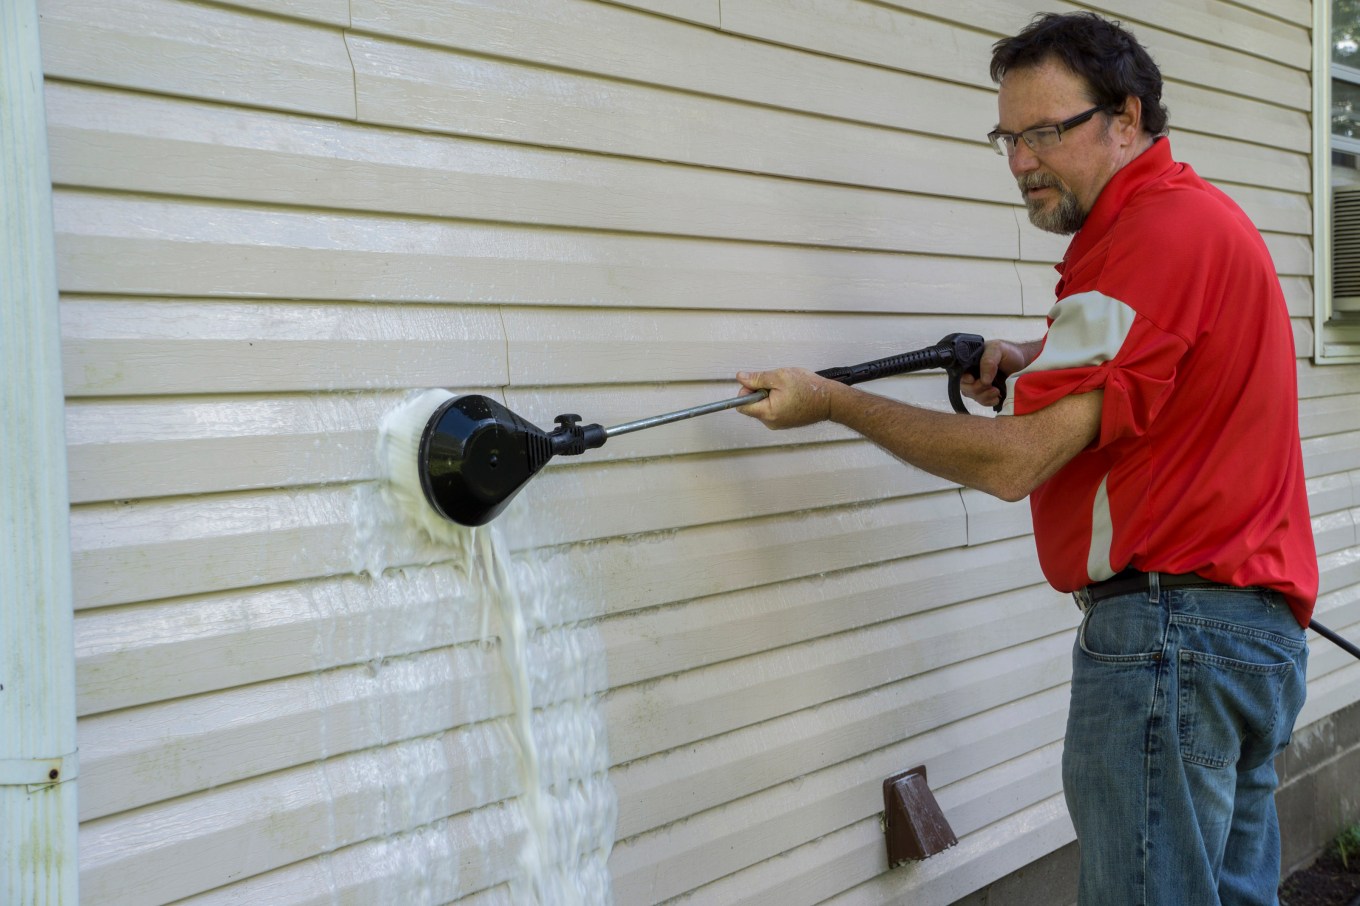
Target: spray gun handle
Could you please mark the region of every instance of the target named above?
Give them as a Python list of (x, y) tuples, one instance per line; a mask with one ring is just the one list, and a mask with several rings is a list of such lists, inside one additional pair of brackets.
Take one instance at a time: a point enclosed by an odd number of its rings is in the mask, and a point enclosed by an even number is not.
[(828, 368), (815, 372), (820, 376), (849, 385), (905, 373), (936, 368), (948, 367), (953, 349), (942, 342), (929, 347), (854, 365)]
[[(966, 373), (978, 378), (981, 358), (985, 343), (982, 337), (974, 334), (954, 333), (948, 335), (932, 346), (921, 349), (855, 365), (829, 368), (816, 372), (820, 376), (847, 384), (853, 384), (899, 374), (942, 367), (947, 371), (949, 400), (957, 412), (966, 413), (960, 390), (961, 376)], [(1006, 397), (1006, 373), (999, 370), (992, 384), (1000, 391), (1002, 403)], [(1001, 412), (1001, 401), (994, 408), (996, 412)]]
[[(962, 375), (968, 374), (976, 378), (980, 377), (980, 364), (985, 342), (981, 336), (963, 333), (955, 333), (946, 336), (937, 344), (937, 348), (948, 348), (948, 363), (944, 365), (948, 375), (948, 393), (951, 404), (955, 411), (962, 414), (967, 412), (961, 395), (960, 384)], [(1001, 411), (1007, 395), (1007, 374), (999, 368), (991, 384), (1000, 392), (1000, 398), (993, 408), (997, 412)]]

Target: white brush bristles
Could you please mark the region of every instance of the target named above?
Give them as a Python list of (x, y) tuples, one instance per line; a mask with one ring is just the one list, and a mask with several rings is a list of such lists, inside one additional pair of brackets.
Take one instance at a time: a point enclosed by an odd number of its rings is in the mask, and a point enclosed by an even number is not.
[(387, 489), (396, 507), (437, 541), (446, 539), (461, 527), (440, 517), (428, 503), (422, 490), (419, 461), (419, 447), (425, 428), (436, 409), (455, 396), (445, 389), (430, 389), (414, 393), (383, 419), (379, 432), (378, 455), (387, 475)]

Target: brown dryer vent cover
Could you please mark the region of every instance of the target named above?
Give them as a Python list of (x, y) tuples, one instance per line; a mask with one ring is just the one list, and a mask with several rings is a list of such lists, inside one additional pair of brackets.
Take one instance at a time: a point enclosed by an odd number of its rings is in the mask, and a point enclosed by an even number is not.
[(905, 861), (917, 861), (925, 859), (955, 845), (958, 841), (928, 786), (925, 766), (919, 766), (884, 779), (883, 787), (885, 808), (884, 826), (890, 867), (895, 867)]

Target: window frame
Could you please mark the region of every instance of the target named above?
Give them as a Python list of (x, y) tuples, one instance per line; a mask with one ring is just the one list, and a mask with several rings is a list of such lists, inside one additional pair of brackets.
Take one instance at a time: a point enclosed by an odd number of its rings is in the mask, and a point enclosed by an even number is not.
[(1332, 153), (1334, 149), (1360, 156), (1360, 139), (1332, 136), (1331, 128), (1332, 78), (1337, 77), (1360, 86), (1360, 70), (1333, 62), (1331, 51), (1332, 0), (1314, 2), (1313, 123), (1313, 285), (1314, 289), (1313, 326), (1314, 341), (1313, 360), (1315, 364), (1360, 364), (1360, 318), (1350, 314), (1343, 318), (1334, 317), (1332, 283)]

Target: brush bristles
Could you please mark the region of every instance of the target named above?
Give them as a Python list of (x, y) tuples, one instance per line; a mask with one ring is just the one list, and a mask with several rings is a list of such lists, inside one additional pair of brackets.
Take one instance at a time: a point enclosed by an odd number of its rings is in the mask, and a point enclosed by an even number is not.
[(448, 390), (431, 389), (415, 393), (406, 399), (401, 406), (389, 413), (380, 426), (379, 457), (385, 468), (390, 492), (397, 506), (436, 539), (454, 528), (453, 524), (439, 516), (426, 500), (421, 483), (419, 453), (422, 436), (432, 416), (439, 407), (455, 397)]

